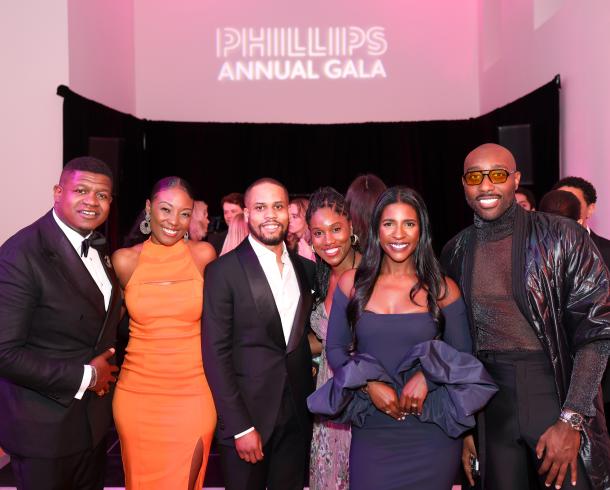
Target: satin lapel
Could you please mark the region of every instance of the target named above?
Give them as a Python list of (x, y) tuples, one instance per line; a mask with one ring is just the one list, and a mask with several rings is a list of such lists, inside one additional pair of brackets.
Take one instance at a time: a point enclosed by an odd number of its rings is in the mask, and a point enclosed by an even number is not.
[(111, 262), (108, 254), (100, 252), (100, 257), (106, 274), (112, 286), (112, 291), (108, 309), (107, 309), (104, 321), (97, 338), (96, 347), (102, 339), (109, 322), (119, 318), (119, 312), (115, 316), (115, 311), (121, 306), (122, 300), (122, 292), (114, 271), (113, 271)]
[(258, 312), (258, 319), (251, 319), (254, 321), (258, 321), (267, 326), (268, 331), (271, 338), (279, 347), (286, 348), (286, 344), (281, 323), (281, 319), (272, 292), (260, 263), (248, 239), (245, 239), (235, 251), (238, 259), (245, 273), (252, 296)]
[(296, 311), (286, 351), (289, 353), (297, 348), (304, 332), (307, 321), (307, 318), (311, 311), (312, 305), (312, 296), (310, 288), (307, 286), (304, 267), (298, 257), (291, 255), (290, 257), (297, 279), (300, 291), (299, 302)]
[(472, 307), (471, 299), (475, 252), (476, 243), (474, 235), (475, 231), (472, 225), (467, 231), (464, 240), (464, 254), (461, 272), (461, 288), (465, 303), (468, 307), (468, 313), (471, 337), (472, 337), (474, 350), (476, 353), (478, 348), (476, 342), (477, 337), (474, 328), (474, 323), (472, 313)]
[[(73, 286), (74, 293), (79, 294), (94, 306), (102, 318), (106, 315), (103, 295), (80, 258), (66, 236), (61, 230), (55, 221), (50, 211), (45, 217), (44, 225), (41, 229), (44, 250), (51, 266)], [(66, 292), (68, 302), (71, 298), (68, 296), (73, 292)]]

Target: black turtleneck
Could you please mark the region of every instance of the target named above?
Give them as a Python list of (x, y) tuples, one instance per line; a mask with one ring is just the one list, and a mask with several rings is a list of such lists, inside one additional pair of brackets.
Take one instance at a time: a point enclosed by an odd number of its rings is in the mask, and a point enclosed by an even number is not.
[(477, 338), (476, 343), (478, 351), (511, 352), (541, 352), (542, 347), (533, 329), (521, 312), (512, 294), (512, 239), (515, 214), (517, 205), (515, 201), (499, 219), (491, 221), (484, 220), (475, 214), (474, 222), (476, 239), (474, 261), (472, 288), (472, 313)]

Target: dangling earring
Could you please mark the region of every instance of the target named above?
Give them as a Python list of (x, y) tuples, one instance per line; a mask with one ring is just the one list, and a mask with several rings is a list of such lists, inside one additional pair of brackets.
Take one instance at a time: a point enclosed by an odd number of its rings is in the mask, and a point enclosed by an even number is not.
[(316, 254), (316, 252), (313, 244), (310, 245), (312, 253)]
[(357, 234), (353, 233), (352, 233), (350, 237), (350, 239), (352, 247), (356, 247), (357, 246), (359, 242), (359, 238)]
[(185, 242), (189, 240), (189, 234), (187, 230), (184, 235), (184, 240)]
[(140, 222), (140, 224), (139, 228), (142, 234), (147, 235), (151, 234), (151, 228), (150, 221), (151, 217), (149, 212), (147, 211), (146, 210), (144, 219)]

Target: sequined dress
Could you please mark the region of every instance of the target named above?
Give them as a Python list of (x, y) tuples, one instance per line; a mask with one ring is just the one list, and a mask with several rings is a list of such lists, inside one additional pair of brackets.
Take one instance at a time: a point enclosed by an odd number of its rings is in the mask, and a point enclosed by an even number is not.
[[(309, 486), (310, 490), (347, 490), (349, 486), (349, 456), (351, 436), (350, 425), (340, 424), (329, 421), (323, 421), (316, 417), (314, 422), (310, 461), (310, 481)], [(311, 315), (311, 328), (324, 345), (320, 359), (320, 365), (317, 378), (316, 389), (321, 386), (332, 377), (332, 372), (328, 364), (326, 356), (326, 339), (328, 320), (323, 301), (315, 309)]]

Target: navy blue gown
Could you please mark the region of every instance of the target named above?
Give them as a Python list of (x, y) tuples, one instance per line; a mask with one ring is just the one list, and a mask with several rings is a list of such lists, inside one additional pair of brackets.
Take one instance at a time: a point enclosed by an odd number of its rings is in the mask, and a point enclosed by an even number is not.
[[(362, 427), (352, 426), (352, 440), (350, 454), (350, 490), (397, 490), (401, 489), (436, 490), (450, 489), (461, 463), (462, 440), (449, 437), (439, 426), (432, 423), (420, 422), (416, 416), (407, 416), (404, 421), (398, 421), (376, 409), (372, 415), (367, 416)], [(401, 314), (378, 314), (365, 310), (356, 325), (357, 352), (371, 355), (379, 361), (387, 373), (393, 374), (406, 353), (416, 344), (434, 339), (437, 332), (436, 325), (428, 312)], [(327, 357), (332, 370), (338, 369), (350, 359), (349, 348), (352, 342), (352, 335), (346, 315), (348, 299), (338, 287), (334, 296), (327, 334)], [(442, 309), (446, 320), (443, 340), (457, 350), (470, 353), (472, 348), (465, 303), (460, 299)]]

